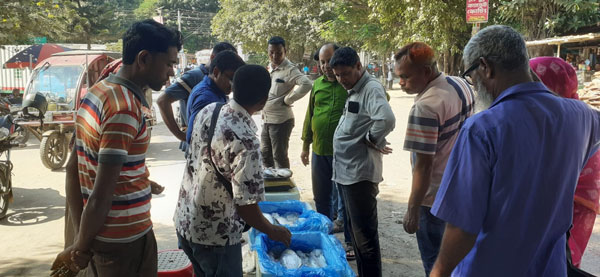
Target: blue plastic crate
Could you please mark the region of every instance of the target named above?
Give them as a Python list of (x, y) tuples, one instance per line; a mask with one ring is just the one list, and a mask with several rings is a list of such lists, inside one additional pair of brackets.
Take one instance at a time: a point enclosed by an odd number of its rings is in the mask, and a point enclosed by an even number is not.
[[(333, 227), (332, 221), (327, 217), (313, 210), (309, 209), (306, 203), (295, 200), (289, 200), (285, 201), (275, 202), (263, 201), (258, 204), (262, 213), (278, 213), (281, 215), (291, 212), (298, 213), (300, 218), (304, 218), (304, 221), (293, 226), (283, 225), (292, 232), (313, 231), (322, 232), (326, 234), (330, 234)], [(249, 234), (250, 242), (252, 245), (257, 235), (262, 233), (255, 229), (253, 227)]]
[(355, 276), (346, 259), (345, 252), (341, 244), (335, 236), (326, 234), (321, 232), (293, 232), (290, 248), (295, 251), (298, 250), (305, 252), (309, 252), (315, 249), (321, 249), (328, 266), (321, 268), (312, 268), (304, 266), (297, 269), (287, 269), (277, 262), (272, 260), (268, 254), (270, 250), (277, 256), (287, 248), (284, 244), (270, 240), (265, 234), (259, 234), (256, 239), (254, 249), (257, 253), (258, 260), (257, 271), (261, 276), (269, 277), (274, 276), (307, 277), (305, 276), (334, 276), (351, 277)]

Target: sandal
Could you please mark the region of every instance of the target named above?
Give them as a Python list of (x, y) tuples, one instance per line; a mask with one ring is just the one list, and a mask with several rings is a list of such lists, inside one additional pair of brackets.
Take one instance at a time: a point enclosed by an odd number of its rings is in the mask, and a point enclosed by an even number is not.
[(345, 250), (346, 255), (346, 259), (349, 261), (352, 261), (356, 259), (355, 253), (353, 247), (348, 245)]
[(150, 181), (151, 191), (151, 193), (156, 195), (160, 194), (164, 191), (165, 187), (160, 185), (153, 181)]

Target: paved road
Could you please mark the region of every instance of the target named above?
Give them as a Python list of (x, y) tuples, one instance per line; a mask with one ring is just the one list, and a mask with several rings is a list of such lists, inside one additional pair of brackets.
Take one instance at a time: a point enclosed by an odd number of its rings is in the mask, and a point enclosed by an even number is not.
[[(0, 276), (48, 276), (50, 263), (63, 246), (64, 206), (65, 202), (64, 181), (64, 170), (50, 171), (43, 166), (39, 158), (39, 142), (32, 137), (27, 148), (18, 149), (12, 152), (12, 158), (14, 165), (13, 178), (15, 199), (8, 213), (8, 217), (0, 222)], [(398, 121), (397, 129), (388, 137), (396, 152), (384, 158), (384, 182), (380, 186), (379, 204), (380, 232), (385, 276), (412, 276), (422, 274), (414, 235), (408, 235), (403, 232), (401, 226), (395, 222), (404, 212), (410, 189), (410, 167), (408, 163), (408, 154), (401, 149), (408, 110), (412, 103), (412, 98), (393, 90), (391, 102)], [(178, 142), (170, 134), (159, 117), (158, 125), (153, 130), (151, 143), (147, 157), (147, 161), (152, 179), (167, 187), (164, 193), (152, 199), (152, 218), (159, 249), (173, 249), (177, 247), (172, 218), (184, 165), (182, 153), (178, 149)], [(300, 187), (303, 201), (311, 201), (309, 168), (301, 165), (299, 159), (301, 148), (300, 134), (307, 97), (295, 104), (296, 126), (292, 134), (290, 149), (290, 158), (296, 182)], [(599, 217), (583, 263), (583, 267), (600, 276), (600, 217)]]

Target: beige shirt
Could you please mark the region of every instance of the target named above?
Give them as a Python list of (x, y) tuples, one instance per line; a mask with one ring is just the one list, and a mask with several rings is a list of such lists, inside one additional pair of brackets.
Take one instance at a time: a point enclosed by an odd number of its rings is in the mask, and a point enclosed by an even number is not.
[[(279, 66), (271, 70), (271, 76), (272, 82), (267, 102), (263, 110), (263, 117), (264, 123), (271, 124), (279, 124), (294, 118), (291, 106), (294, 102), (300, 99), (310, 91), (312, 87), (311, 81), (292, 63), (286, 58)], [(299, 86), (294, 90), (295, 85)]]

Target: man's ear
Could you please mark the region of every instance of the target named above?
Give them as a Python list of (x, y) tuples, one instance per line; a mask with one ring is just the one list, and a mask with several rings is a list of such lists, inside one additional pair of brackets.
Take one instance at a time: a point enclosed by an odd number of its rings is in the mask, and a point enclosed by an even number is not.
[(147, 68), (152, 61), (152, 57), (153, 58), (150, 52), (146, 50), (142, 50), (137, 54), (136, 61), (141, 70)]
[(213, 69), (212, 73), (211, 73), (215, 78), (216, 79), (218, 78), (221, 73), (219, 69), (217, 69), (219, 68), (215, 66)]
[(484, 76), (489, 79), (493, 79), (495, 76), (495, 65), (489, 60), (483, 57), (479, 58), (480, 66), (481, 67), (477, 68), (483, 70)]
[(360, 61), (358, 61), (356, 67), (357, 65), (357, 68), (360, 72), (362, 69), (362, 65)]

